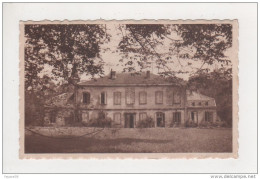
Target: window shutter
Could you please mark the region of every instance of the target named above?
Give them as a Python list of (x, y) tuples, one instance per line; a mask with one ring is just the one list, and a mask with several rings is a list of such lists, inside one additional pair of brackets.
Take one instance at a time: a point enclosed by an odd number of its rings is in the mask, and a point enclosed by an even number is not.
[(105, 97), (105, 101), (104, 99), (105, 104), (107, 104), (107, 92), (104, 93)]

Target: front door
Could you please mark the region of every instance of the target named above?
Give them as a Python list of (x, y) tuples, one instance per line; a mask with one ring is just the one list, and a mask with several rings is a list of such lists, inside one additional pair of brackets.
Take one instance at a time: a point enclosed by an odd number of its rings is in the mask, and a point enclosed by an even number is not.
[(132, 113), (129, 113), (125, 114), (125, 128), (134, 128), (134, 114)]

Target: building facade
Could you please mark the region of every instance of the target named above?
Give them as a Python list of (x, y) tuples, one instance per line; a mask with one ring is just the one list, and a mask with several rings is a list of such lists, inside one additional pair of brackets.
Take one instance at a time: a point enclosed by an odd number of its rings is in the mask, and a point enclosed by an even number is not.
[(174, 84), (168, 81), (164, 78), (149, 72), (138, 74), (133, 74), (123, 73), (117, 74), (113, 70), (109, 75), (101, 78), (79, 83), (78, 84), (74, 94), (73, 93), (74, 102), (77, 106), (78, 113), (79, 113), (81, 122), (87, 123), (93, 119), (97, 119), (101, 111), (106, 117), (112, 121), (112, 127), (136, 128), (141, 121), (149, 119), (153, 121), (153, 127), (166, 127), (185, 126), (185, 123), (196, 123), (198, 124), (204, 121), (213, 122), (216, 120), (216, 105), (214, 99), (195, 92), (188, 91), (183, 87)]

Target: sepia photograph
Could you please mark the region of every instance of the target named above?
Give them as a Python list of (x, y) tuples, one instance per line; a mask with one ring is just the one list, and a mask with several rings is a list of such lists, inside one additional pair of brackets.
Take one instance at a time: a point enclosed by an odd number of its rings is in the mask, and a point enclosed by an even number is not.
[(34, 21), (20, 22), (20, 78), (22, 82), (20, 88), (20, 157), (45, 154), (67, 154), (67, 156), (90, 154), (124, 154), (128, 157), (134, 154), (168, 154), (175, 157), (182, 156), (211, 157), (237, 157), (237, 135), (238, 111), (237, 102), (238, 78), (237, 73), (238, 59), (238, 24), (236, 20), (224, 21), (217, 20), (207, 21), (196, 20), (189, 21), (109, 21)]

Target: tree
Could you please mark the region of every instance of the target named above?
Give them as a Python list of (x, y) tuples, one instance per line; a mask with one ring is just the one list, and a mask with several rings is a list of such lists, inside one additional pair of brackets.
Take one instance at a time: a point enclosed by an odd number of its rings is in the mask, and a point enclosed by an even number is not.
[[(230, 64), (230, 59), (227, 58), (225, 54), (226, 50), (232, 46), (232, 24), (176, 24), (172, 25), (156, 24), (127, 24), (125, 25), (120, 25), (119, 28), (122, 34), (122, 38), (119, 44), (119, 49), (123, 52), (121, 61), (124, 62), (128, 71), (133, 71), (137, 69), (132, 66), (138, 64), (141, 70), (147, 67), (146, 63), (154, 63), (161, 74), (174, 76), (181, 73), (188, 73), (185, 70), (185, 66), (192, 67), (192, 63), (196, 60), (201, 62), (201, 67), (196, 69), (195, 73), (201, 69), (203, 69), (204, 64), (212, 65), (218, 63), (220, 63), (222, 67)], [(178, 64), (182, 68), (176, 69), (176, 64)]]
[[(26, 97), (30, 94), (33, 96), (40, 91), (46, 91), (49, 87), (51, 80), (59, 82), (65, 86), (75, 86), (79, 80), (79, 76), (84, 73), (92, 76), (103, 73), (102, 59), (100, 55), (101, 50), (100, 46), (109, 41), (110, 37), (107, 33), (105, 25), (93, 24), (70, 24), (72, 25), (64, 24), (35, 24), (31, 25), (25, 25), (25, 39), (26, 37), (25, 46), (25, 87)], [(41, 77), (42, 71), (49, 68), (49, 72), (43, 77)], [(42, 98), (44, 101), (44, 94), (35, 95), (38, 99)]]
[(221, 119), (225, 121), (231, 126), (232, 126), (232, 73), (231, 69), (226, 70), (222, 68), (209, 73), (206, 71), (201, 71), (189, 79), (188, 84), (188, 88), (192, 90), (199, 90), (199, 92), (205, 95), (215, 98), (217, 107), (217, 111), (218, 115)]
[(47, 25), (25, 25), (25, 35), (26, 39), (25, 54), (25, 73), (26, 89), (33, 86), (37, 81), (39, 74), (47, 63), (52, 70), (50, 76), (53, 79), (59, 79), (64, 81), (69, 84), (75, 84), (79, 79), (79, 74), (86, 73), (90, 75), (102, 74), (102, 63), (99, 63), (101, 59), (99, 54), (101, 50), (99, 46), (109, 40), (109, 35), (107, 34), (105, 25), (87, 24), (74, 24), (70, 25), (64, 24), (56, 25), (58, 24), (49, 24)]

